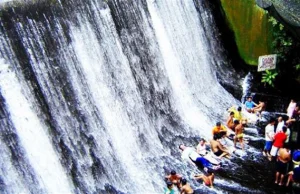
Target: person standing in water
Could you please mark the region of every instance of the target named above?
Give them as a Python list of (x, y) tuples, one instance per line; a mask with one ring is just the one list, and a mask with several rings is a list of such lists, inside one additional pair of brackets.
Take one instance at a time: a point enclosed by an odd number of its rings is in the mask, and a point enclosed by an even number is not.
[(271, 118), (268, 125), (265, 128), (265, 148), (264, 146), (263, 154), (264, 156), (268, 156), (268, 159), (271, 160), (271, 156), (270, 153), (272, 146), (274, 134), (274, 129), (275, 119), (273, 118)]
[(174, 186), (172, 182), (171, 181), (167, 181), (167, 188), (165, 190), (164, 194), (175, 194)]
[(194, 191), (191, 187), (189, 183), (188, 184), (186, 179), (182, 179), (181, 184), (182, 185), (180, 189), (180, 194), (193, 194), (194, 192)]
[(175, 170), (172, 170), (170, 174), (170, 175), (165, 176), (166, 180), (167, 178), (169, 182), (170, 181), (178, 187), (180, 186), (180, 181), (182, 177), (181, 175), (177, 174)]
[(235, 148), (236, 146), (236, 144), (238, 140), (241, 145), (243, 151), (244, 149), (244, 144), (243, 139), (244, 133), (243, 135), (244, 128), (246, 124), (245, 121), (242, 121), (241, 123), (236, 126), (235, 131), (234, 146)]

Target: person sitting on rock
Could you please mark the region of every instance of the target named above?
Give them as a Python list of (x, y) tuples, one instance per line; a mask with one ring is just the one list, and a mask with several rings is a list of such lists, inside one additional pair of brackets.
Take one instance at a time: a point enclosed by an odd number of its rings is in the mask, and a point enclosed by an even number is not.
[(229, 129), (234, 130), (234, 112), (230, 112), (230, 114), (226, 122), (226, 125)]
[(245, 103), (245, 110), (246, 108), (247, 112), (252, 113), (254, 112), (254, 107), (258, 105), (252, 101), (252, 97), (250, 95), (247, 99), (247, 101)]
[(197, 180), (203, 180), (203, 184), (206, 186), (211, 187), (209, 188), (213, 188), (214, 177), (214, 173), (212, 171), (208, 170), (206, 174), (200, 174), (194, 175), (194, 179)]
[(230, 157), (229, 150), (228, 150), (221, 145), (220, 140), (220, 134), (215, 134), (212, 140), (210, 141), (212, 152), (221, 159), (223, 157), (225, 157), (229, 158)]
[(222, 127), (221, 122), (217, 122), (215, 127), (213, 127), (212, 132), (213, 135), (218, 134), (223, 131), (227, 133), (227, 129), (223, 126)]

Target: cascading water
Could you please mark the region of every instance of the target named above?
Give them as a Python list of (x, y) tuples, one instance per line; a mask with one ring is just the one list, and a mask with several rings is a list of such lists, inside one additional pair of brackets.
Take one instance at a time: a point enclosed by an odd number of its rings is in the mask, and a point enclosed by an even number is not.
[[(213, 37), (213, 21), (209, 12), (203, 8), (201, 2), (177, 0), (173, 1), (155, 0), (127, 1), (72, 0), (68, 1), (54, 1), (21, 5), (2, 10), (0, 17), (0, 98), (1, 134), (0, 191), (7, 193), (113, 193), (117, 191), (127, 193), (161, 193), (164, 186), (164, 168), (176, 167), (184, 170), (177, 148), (179, 143), (193, 140), (200, 135), (209, 138), (215, 121), (221, 118), (226, 108), (238, 102), (217, 83), (215, 61), (222, 61), (221, 54), (217, 57), (211, 54), (216, 53), (212, 45), (218, 39), (208, 39), (208, 35)], [(233, 187), (237, 187), (238, 183), (232, 183)]]

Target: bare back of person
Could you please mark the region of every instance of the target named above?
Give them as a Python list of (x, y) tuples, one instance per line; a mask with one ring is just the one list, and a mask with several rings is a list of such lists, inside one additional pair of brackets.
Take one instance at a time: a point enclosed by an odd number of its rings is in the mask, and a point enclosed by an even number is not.
[(289, 150), (285, 148), (280, 148), (278, 152), (278, 160), (279, 160), (284, 163), (286, 163), (290, 161), (291, 159), (291, 157), (290, 150)]
[(219, 151), (219, 147), (218, 149), (220, 143), (219, 142), (215, 140), (211, 140), (210, 142), (211, 146), (211, 149), (213, 152), (214, 153)]
[(182, 194), (193, 194), (194, 192), (194, 191), (191, 187), (189, 183), (186, 183), (186, 184), (182, 186), (181, 191)]
[(236, 135), (234, 141), (234, 145), (236, 148), (236, 141), (238, 140), (240, 143), (242, 147), (243, 150), (244, 148), (243, 139), (244, 133), (243, 135), (244, 129), (244, 125), (245, 124), (241, 123), (237, 125), (235, 129)]

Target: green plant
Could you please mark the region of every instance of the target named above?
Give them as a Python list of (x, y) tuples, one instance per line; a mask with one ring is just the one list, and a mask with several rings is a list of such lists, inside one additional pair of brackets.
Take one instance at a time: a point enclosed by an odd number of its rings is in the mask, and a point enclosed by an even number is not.
[(292, 48), (293, 43), (293, 39), (288, 35), (287, 34), (285, 27), (281, 23), (277, 21), (274, 17), (270, 16), (268, 20), (272, 25), (273, 27), (273, 36), (272, 47), (273, 53), (277, 54), (279, 63), (281, 62), (285, 63), (287, 59), (286, 57)]
[(279, 74), (275, 71), (271, 71), (267, 70), (262, 74), (262, 78), (261, 82), (264, 83), (265, 87), (267, 85), (273, 86), (271, 87), (274, 87), (274, 82), (276, 78), (276, 76)]

